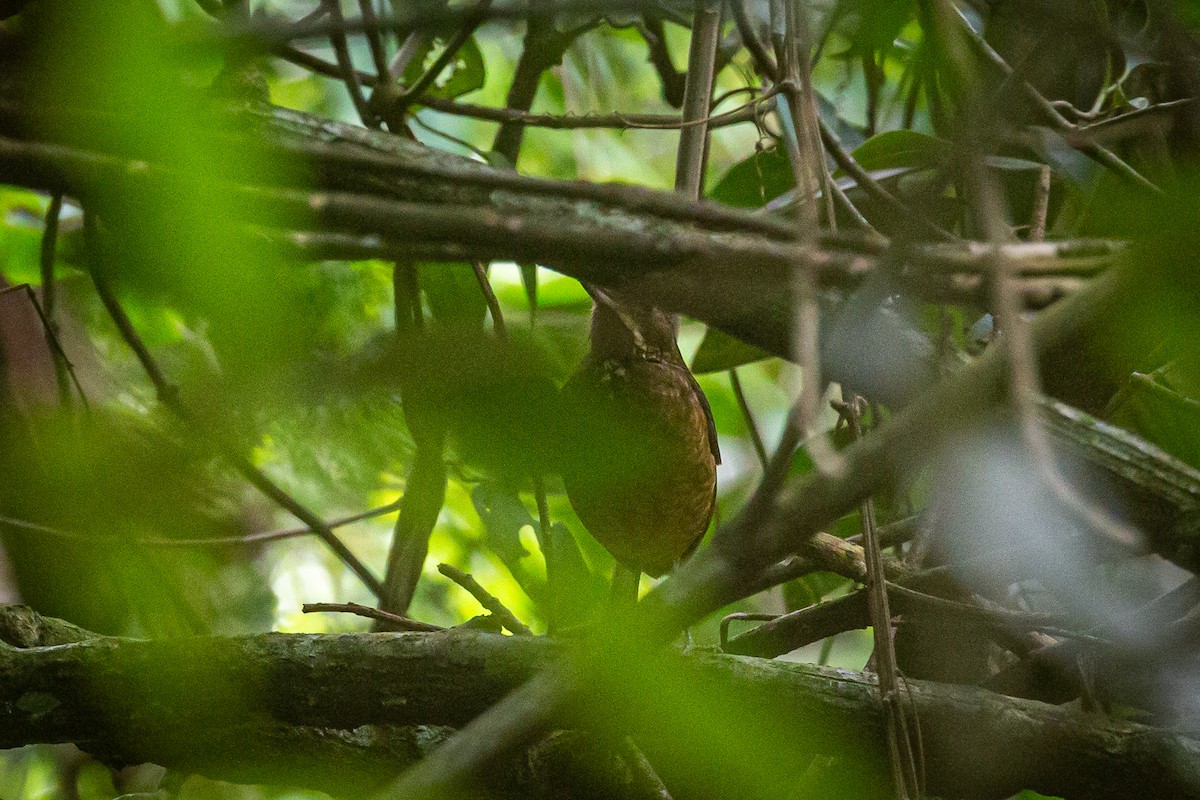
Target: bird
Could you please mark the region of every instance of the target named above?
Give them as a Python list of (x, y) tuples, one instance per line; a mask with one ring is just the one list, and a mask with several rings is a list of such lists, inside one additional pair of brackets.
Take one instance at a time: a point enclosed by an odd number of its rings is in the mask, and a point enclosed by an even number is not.
[(716, 498), (716, 474), (720, 456), (716, 430), (708, 401), (683, 359), (677, 343), (678, 318), (659, 309), (593, 286), (585, 286), (593, 300), (589, 352), (561, 390), (562, 406), (570, 433), (564, 449), (562, 475), (568, 499), (586, 530), (610, 552), (618, 564), (632, 571), (635, 598), (637, 577), (642, 571), (656, 578), (669, 571), (698, 545), (713, 515)]

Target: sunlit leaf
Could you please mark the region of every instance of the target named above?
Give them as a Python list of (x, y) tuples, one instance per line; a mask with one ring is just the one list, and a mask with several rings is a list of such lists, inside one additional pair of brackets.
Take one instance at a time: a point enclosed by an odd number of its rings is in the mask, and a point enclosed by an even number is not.
[[(483, 86), (486, 72), (483, 58), (475, 39), (471, 36), (455, 54), (451, 61), (426, 92), (432, 96), (452, 99), (476, 90)], [(404, 75), (404, 80), (407, 85), (413, 85), (434, 62), (443, 50), (432, 42), (424, 46), (412, 60)]]

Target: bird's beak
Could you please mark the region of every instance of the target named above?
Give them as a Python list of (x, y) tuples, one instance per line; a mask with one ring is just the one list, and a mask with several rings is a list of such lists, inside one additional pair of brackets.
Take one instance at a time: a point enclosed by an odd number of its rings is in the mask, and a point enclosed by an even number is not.
[(617, 317), (621, 322), (638, 340), (641, 336), (640, 327), (630, 312), (607, 291), (596, 286), (586, 283), (582, 283), (583, 287), (598, 306), (602, 306)]
[(599, 287), (586, 282), (581, 282), (581, 285), (593, 300), (598, 304), (602, 304), (609, 308), (614, 308), (616, 304), (610, 293)]

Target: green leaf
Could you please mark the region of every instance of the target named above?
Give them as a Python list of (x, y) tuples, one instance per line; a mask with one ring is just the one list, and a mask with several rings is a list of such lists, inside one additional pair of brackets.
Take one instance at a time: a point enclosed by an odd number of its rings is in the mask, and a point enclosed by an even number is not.
[[(485, 80), (485, 67), (483, 59), (474, 37), (472, 37), (458, 50), (453, 59), (425, 92), (429, 95), (441, 98), (452, 99), (482, 88)], [(404, 80), (407, 85), (412, 86), (436, 59), (442, 50), (432, 43), (425, 46), (411, 62), (405, 72)]]
[(1111, 420), (1138, 433), (1154, 444), (1193, 467), (1200, 468), (1200, 402), (1184, 395), (1159, 380), (1157, 371), (1153, 376), (1135, 372), (1117, 398)]
[(786, 155), (779, 147), (773, 150), (758, 152), (731, 167), (709, 194), (711, 199), (736, 207), (753, 208), (764, 206), (769, 201), (789, 191), (795, 186), (794, 175)]
[(743, 342), (715, 328), (710, 327), (696, 352), (693, 358), (691, 368), (694, 373), (699, 374), (727, 370), (746, 364), (772, 357), (771, 354), (755, 346)]
[(538, 280), (537, 265), (530, 263), (522, 263), (519, 266), (522, 283), (526, 293), (526, 298), (531, 310), (536, 310), (538, 303)]
[(873, 136), (852, 152), (854, 159), (866, 170), (933, 168), (943, 164), (950, 149), (949, 143), (932, 136), (908, 130), (893, 130)]

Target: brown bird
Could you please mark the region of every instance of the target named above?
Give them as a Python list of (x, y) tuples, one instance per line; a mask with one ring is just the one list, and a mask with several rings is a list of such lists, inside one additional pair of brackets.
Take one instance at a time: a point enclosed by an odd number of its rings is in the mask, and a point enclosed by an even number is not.
[(595, 303), (591, 322), (590, 351), (562, 393), (568, 433), (563, 475), (569, 500), (588, 531), (626, 568), (658, 577), (697, 546), (710, 521), (715, 505), (716, 467), (720, 460), (716, 431), (708, 401), (683, 360), (676, 341), (678, 321), (670, 314), (588, 287)]

